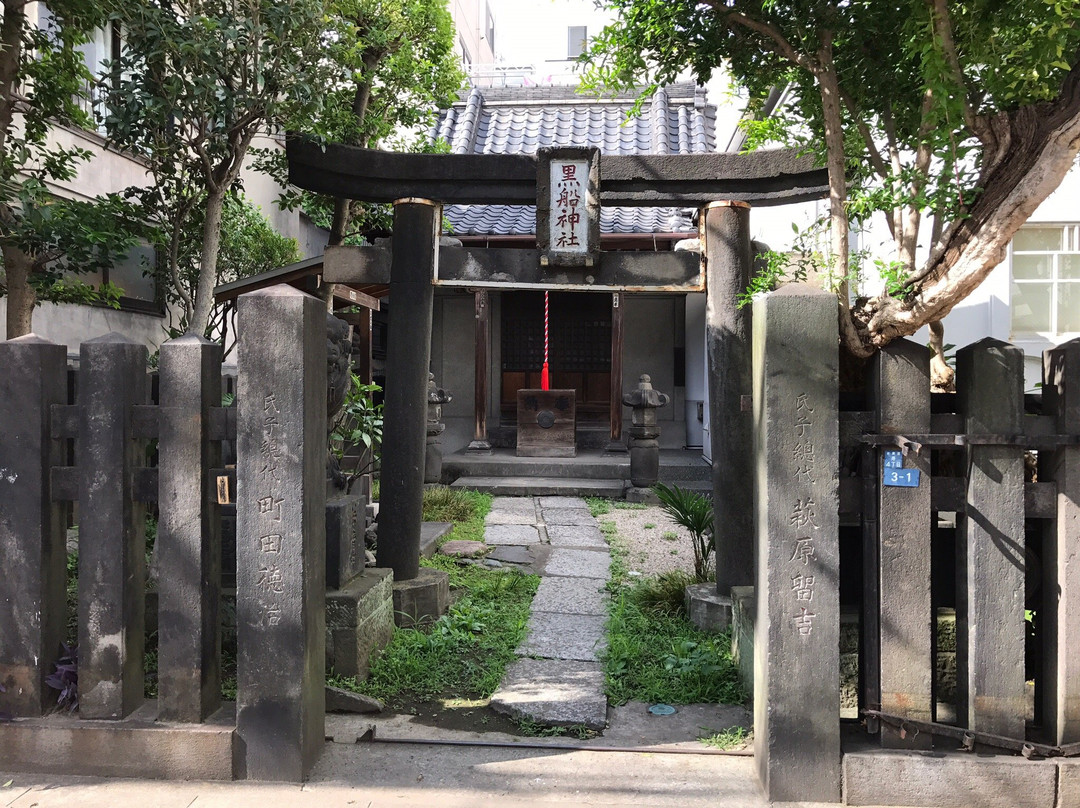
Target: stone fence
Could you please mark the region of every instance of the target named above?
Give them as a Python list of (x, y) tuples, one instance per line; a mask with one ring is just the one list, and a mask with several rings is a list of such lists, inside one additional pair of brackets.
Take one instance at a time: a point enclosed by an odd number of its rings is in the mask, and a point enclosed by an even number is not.
[[(114, 333), (82, 343), (74, 404), (68, 404), (66, 348), (31, 335), (0, 344), (0, 687), (0, 755), (0, 768), (158, 777), (241, 778), (300, 781), (310, 770), (323, 745), (326, 594), (326, 306), (311, 297), (282, 285), (240, 297), (237, 408), (222, 408), (220, 346), (190, 335), (163, 344), (159, 364), (159, 405), (150, 404), (146, 349)], [(236, 439), (237, 704), (221, 705), (221, 522), (216, 484), (222, 476), (220, 442)], [(67, 624), (66, 526), (69, 503), (78, 504), (77, 717), (55, 713), (57, 693), (45, 684), (58, 663)], [(146, 581), (145, 504), (157, 504), (158, 700), (143, 699)], [(148, 443), (156, 440), (157, 467), (148, 467)]]

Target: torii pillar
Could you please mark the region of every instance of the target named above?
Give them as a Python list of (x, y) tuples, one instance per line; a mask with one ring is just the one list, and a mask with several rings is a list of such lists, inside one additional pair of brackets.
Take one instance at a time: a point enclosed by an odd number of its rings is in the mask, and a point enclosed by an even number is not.
[(715, 559), (718, 597), (727, 598), (733, 586), (749, 586), (754, 584), (753, 529), (753, 453), (751, 327), (751, 306), (738, 307), (738, 298), (749, 286), (752, 263), (752, 252), (749, 223), (750, 206), (742, 202), (721, 201), (708, 204), (700, 211), (706, 269), (706, 336), (711, 445)]
[(383, 436), (383, 445), (391, 449), (383, 454), (380, 491), (381, 504), (378, 534), (377, 565), (393, 569), (395, 583), (415, 579), (419, 572), (420, 540), (426, 436), (427, 398), (434, 290), (432, 280), (438, 261), (441, 205), (425, 199), (408, 198), (395, 201), (390, 282), (389, 338), (387, 349)]

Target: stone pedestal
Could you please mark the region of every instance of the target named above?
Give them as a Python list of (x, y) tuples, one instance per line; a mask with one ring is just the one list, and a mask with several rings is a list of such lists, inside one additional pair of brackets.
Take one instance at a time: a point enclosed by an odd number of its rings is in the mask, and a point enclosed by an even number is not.
[(326, 505), (326, 583), (329, 590), (340, 589), (365, 569), (365, 554), (364, 533), (366, 521), (366, 500), (358, 490), (348, 494), (343, 493), (329, 500)]
[(368, 676), (371, 656), (386, 646), (392, 637), (394, 629), (394, 609), (392, 585), (392, 573), (389, 569), (369, 568), (340, 589), (327, 592), (327, 627), (326, 664), (337, 676), (348, 676), (364, 679)]
[(684, 604), (690, 620), (699, 630), (710, 633), (720, 633), (727, 630), (732, 624), (732, 602), (730, 597), (721, 595), (716, 592), (715, 584), (708, 582), (687, 586), (684, 595)]
[(420, 567), (417, 577), (404, 581), (394, 581), (393, 586), (393, 602), (394, 620), (399, 627), (410, 628), (433, 622), (446, 613), (450, 605), (448, 575), (446, 572), (426, 567)]

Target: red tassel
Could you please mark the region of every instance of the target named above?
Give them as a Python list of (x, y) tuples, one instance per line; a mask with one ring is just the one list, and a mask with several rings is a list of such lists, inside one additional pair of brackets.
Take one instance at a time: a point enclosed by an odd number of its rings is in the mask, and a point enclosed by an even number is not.
[(546, 362), (542, 366), (541, 381), (541, 389), (545, 391), (550, 390), (549, 369), (548, 363)]

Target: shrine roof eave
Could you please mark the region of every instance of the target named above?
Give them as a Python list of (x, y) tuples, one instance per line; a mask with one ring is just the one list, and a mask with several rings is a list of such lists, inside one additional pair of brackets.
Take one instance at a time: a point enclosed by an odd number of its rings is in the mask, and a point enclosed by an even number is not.
[[(446, 204), (492, 204), (527, 205), (536, 203), (537, 161), (535, 155), (393, 153), (332, 143), (321, 144), (298, 136), (289, 136), (286, 143), (290, 183), (309, 191), (370, 202), (388, 202), (407, 197), (426, 198)], [(600, 200), (602, 205), (639, 206), (700, 206), (716, 200), (742, 201), (755, 206), (790, 204), (825, 198), (828, 193), (827, 169), (791, 148), (738, 154), (728, 153), (652, 155), (600, 155)]]
[[(217, 304), (230, 303), (243, 294), (284, 283), (313, 295), (318, 292), (324, 265), (324, 255), (320, 255), (219, 286), (214, 289), (214, 299)], [(376, 310), (380, 308), (379, 300), (387, 295), (390, 289), (384, 284), (339, 284), (340, 288), (335, 289), (335, 308), (357, 305)]]

